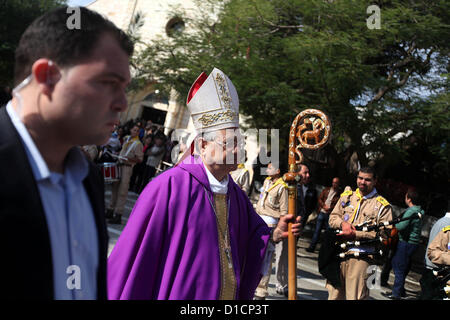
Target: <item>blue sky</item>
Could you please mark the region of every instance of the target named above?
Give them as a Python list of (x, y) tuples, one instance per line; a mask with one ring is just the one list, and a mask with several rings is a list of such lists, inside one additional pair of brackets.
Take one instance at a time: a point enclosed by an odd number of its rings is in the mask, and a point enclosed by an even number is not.
[(90, 3), (91, 2), (93, 2), (93, 0), (68, 0), (67, 2), (68, 6), (84, 6)]

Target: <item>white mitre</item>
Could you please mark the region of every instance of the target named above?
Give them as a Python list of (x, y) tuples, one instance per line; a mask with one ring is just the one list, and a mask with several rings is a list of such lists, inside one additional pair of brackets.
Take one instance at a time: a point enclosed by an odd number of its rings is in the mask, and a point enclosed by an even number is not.
[(191, 114), (192, 120), (197, 133), (202, 133), (235, 127), (239, 127), (239, 101), (237, 92), (231, 81), (221, 70), (214, 68), (208, 77), (204, 72), (199, 76), (191, 87), (187, 99), (187, 106)]
[(239, 128), (239, 100), (237, 92), (231, 81), (221, 70), (214, 68), (208, 77), (206, 73), (201, 73), (190, 88), (187, 98), (187, 106), (190, 112), (196, 132), (191, 135), (187, 144), (188, 149), (180, 161), (193, 152), (192, 143), (199, 134), (223, 129), (234, 128)]

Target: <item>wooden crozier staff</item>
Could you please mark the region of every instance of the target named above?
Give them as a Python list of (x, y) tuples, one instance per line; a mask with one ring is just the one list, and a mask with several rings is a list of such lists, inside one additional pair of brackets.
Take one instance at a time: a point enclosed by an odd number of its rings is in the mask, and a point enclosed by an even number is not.
[[(303, 148), (316, 150), (322, 147), (328, 142), (331, 132), (331, 125), (329, 119), (322, 111), (314, 109), (306, 109), (298, 114), (292, 123), (289, 136), (289, 156), (288, 160), (289, 168), (287, 173), (283, 176), (283, 180), (288, 184), (288, 213), (296, 216), (297, 184), (300, 180), (298, 173), (298, 164), (303, 163), (303, 156), (301, 150)], [(292, 232), (292, 223), (288, 223), (288, 300), (296, 300), (297, 283), (296, 278), (296, 244), (297, 240)]]

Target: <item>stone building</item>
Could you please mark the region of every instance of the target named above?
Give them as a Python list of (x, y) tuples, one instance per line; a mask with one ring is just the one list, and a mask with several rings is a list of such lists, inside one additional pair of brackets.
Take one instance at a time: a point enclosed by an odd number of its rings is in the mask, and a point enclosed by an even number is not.
[[(194, 4), (189, 0), (96, 0), (86, 6), (90, 9), (96, 11), (107, 17), (123, 30), (128, 30), (133, 18), (138, 11), (144, 13), (144, 24), (140, 29), (141, 41), (146, 42), (158, 36), (168, 36), (168, 33), (184, 28), (184, 23), (180, 18), (170, 16), (171, 6), (179, 5), (186, 9), (187, 13), (194, 11)], [(150, 119), (155, 123), (164, 127), (167, 133), (170, 129), (185, 128), (191, 129), (194, 127), (189, 122), (190, 118), (188, 109), (183, 105), (178, 104), (172, 97), (165, 97), (160, 95), (158, 91), (153, 88), (152, 84), (150, 84), (139, 92), (130, 94), (129, 98), (129, 108), (121, 116), (121, 122), (123, 123), (131, 119), (142, 118), (146, 120)], [(135, 50), (139, 50), (138, 46)]]
[[(189, 32), (189, 26), (185, 26), (182, 18), (171, 15), (172, 9), (176, 6), (183, 8), (187, 15), (194, 17), (197, 12), (195, 4), (192, 0), (96, 0), (87, 5), (87, 8), (98, 12), (105, 16), (113, 22), (120, 28), (125, 31), (128, 29), (136, 13), (141, 12), (144, 14), (144, 24), (139, 30), (141, 40), (145, 43), (156, 37), (169, 37), (170, 33), (176, 31)], [(168, 97), (161, 96), (150, 82), (144, 89), (136, 93), (130, 93), (128, 98), (129, 108), (121, 116), (121, 124), (131, 119), (144, 118), (164, 127), (166, 134), (172, 129), (186, 129), (186, 132), (193, 132), (194, 128), (189, 111), (185, 105), (179, 103), (174, 99), (175, 93)], [(256, 137), (249, 137), (247, 141), (246, 151), (247, 151), (247, 163), (250, 167), (251, 162), (256, 158), (258, 152)], [(240, 115), (241, 122), (245, 123), (245, 117)], [(208, 73), (212, 70), (204, 70)], [(135, 50), (139, 50), (138, 46)]]

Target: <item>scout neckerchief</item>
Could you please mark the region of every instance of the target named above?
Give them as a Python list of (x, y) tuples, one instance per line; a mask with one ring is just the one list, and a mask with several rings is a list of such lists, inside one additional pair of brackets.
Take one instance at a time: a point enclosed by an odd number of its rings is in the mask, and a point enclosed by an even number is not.
[(130, 135), (129, 137), (125, 143), (123, 147), (123, 150), (126, 150), (125, 154), (122, 156), (126, 157), (131, 151), (138, 142), (139, 138), (138, 136), (137, 136), (133, 138)]
[(287, 187), (287, 185), (284, 181), (283, 178), (280, 178), (276, 180), (276, 182), (266, 191), (268, 192), (277, 186), (277, 185), (282, 184), (286, 187)]
[(358, 204), (358, 205), (355, 209), (351, 219), (351, 224), (358, 217), (361, 205), (364, 199), (365, 200), (369, 199), (373, 197), (377, 194), (377, 192), (375, 188), (369, 194), (365, 196), (362, 196), (358, 188), (355, 193), (359, 199)]
[[(262, 196), (261, 205), (264, 206), (264, 202), (269, 192), (278, 185), (282, 184), (283, 186), (287, 188), (287, 184), (284, 182), (282, 178), (280, 178), (276, 180), (275, 183), (270, 186), (270, 184), (267, 184), (263, 192)], [(266, 180), (271, 179), (269, 176)]]

